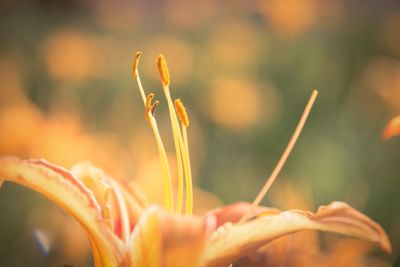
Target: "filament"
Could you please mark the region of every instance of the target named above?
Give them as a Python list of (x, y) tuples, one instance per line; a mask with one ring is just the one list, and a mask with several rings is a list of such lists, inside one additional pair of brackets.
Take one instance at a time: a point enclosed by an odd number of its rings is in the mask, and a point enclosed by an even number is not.
[(188, 166), (185, 169), (186, 173), (185, 174), (186, 181), (185, 179), (186, 187), (186, 208), (185, 210), (186, 214), (192, 214), (193, 206), (193, 190), (191, 169), (190, 160), (189, 150), (187, 134), (187, 128), (186, 126), (182, 121), (183, 138), (185, 149), (186, 149), (185, 166)]
[(274, 169), (271, 175), (266, 182), (264, 186), (255, 199), (252, 204), (249, 210), (243, 216), (239, 222), (240, 223), (244, 222), (250, 218), (255, 209), (260, 203), (276, 179), (278, 175), (285, 163), (293, 148), (295, 144), (298, 139), (307, 119), (318, 94), (318, 91), (314, 89), (301, 117), (295, 130), (291, 138), (280, 159)]
[[(173, 135), (176, 153), (178, 168), (178, 200), (183, 200), (183, 169), (188, 168), (184, 164), (184, 159), (182, 163), (182, 161), (185, 157), (185, 151), (182, 139), (182, 135), (180, 129), (178, 121), (172, 101), (170, 94), (169, 87), (164, 85), (163, 86), (164, 92), (166, 97), (168, 106)], [(181, 202), (176, 204), (182, 207)], [(182, 190), (179, 189), (180, 184), (182, 186)]]
[(164, 194), (164, 205), (168, 211), (173, 212), (173, 189), (172, 182), (171, 173), (167, 156), (164, 145), (162, 141), (156, 121), (153, 115), (155, 109), (158, 104), (158, 101), (151, 105), (151, 100), (155, 97), (150, 94), (147, 98), (143, 88), (140, 77), (139, 72), (137, 68), (139, 60), (141, 54), (142, 53), (138, 52), (135, 58), (133, 68), (133, 73), (138, 85), (142, 98), (145, 108), (145, 117), (149, 122), (156, 140), (162, 167)]
[(185, 177), (188, 172), (187, 160), (185, 160), (187, 157), (186, 148), (185, 148), (178, 120), (172, 100), (169, 89), (170, 79), (169, 72), (165, 58), (162, 54), (157, 57), (157, 64), (163, 89), (167, 102), (169, 112), (173, 135), (174, 142), (175, 146), (178, 169), (178, 181), (177, 212), (180, 213), (182, 205), (183, 197), (183, 182), (184, 178), (182, 173), (185, 172)]

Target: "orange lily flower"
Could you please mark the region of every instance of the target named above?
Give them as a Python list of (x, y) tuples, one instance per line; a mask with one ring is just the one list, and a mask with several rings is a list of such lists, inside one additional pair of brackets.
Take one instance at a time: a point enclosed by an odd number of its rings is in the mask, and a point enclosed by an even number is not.
[(91, 243), (95, 266), (104, 267), (142, 266), (147, 267), (184, 267), (189, 266), (210, 267), (229, 266), (280, 237), (304, 230), (316, 230), (336, 233), (372, 242), (387, 252), (391, 253), (391, 245), (385, 232), (378, 224), (343, 202), (334, 202), (327, 206), (320, 207), (316, 213), (298, 210), (290, 210), (282, 212), (276, 209), (258, 206), (273, 183), (284, 164), (298, 138), (317, 95), (314, 90), (297, 127), (289, 143), (271, 176), (253, 203), (237, 203), (211, 211), (202, 216), (193, 215), (193, 194), (187, 131), (189, 120), (182, 102), (178, 99), (173, 102), (169, 91), (170, 79), (165, 59), (161, 54), (157, 60), (158, 67), (169, 110), (178, 165), (178, 186), (175, 200), (169, 164), (154, 114), (158, 101), (153, 103), (154, 93), (146, 96), (139, 76), (138, 65), (141, 53), (136, 54), (133, 69), (133, 75), (137, 80), (140, 91), (145, 107), (145, 116), (155, 136), (162, 165), (164, 194), (164, 206), (151, 205), (140, 192), (110, 177), (101, 170), (89, 164), (81, 163), (68, 170), (42, 160), (23, 160), (13, 157), (0, 157), (0, 179), (20, 184), (42, 194), (71, 214), (85, 229)]

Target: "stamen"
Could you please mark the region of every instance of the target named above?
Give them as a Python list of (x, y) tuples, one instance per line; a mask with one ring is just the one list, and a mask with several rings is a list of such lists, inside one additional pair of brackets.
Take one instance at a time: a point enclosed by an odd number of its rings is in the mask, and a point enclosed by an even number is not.
[(133, 64), (132, 73), (133, 77), (136, 79), (139, 89), (144, 105), (146, 105), (146, 95), (143, 88), (139, 74), (138, 66), (140, 58), (142, 54), (142, 52), (137, 52), (135, 56)]
[(186, 128), (189, 127), (189, 121), (188, 116), (186, 110), (186, 109), (183, 104), (181, 100), (179, 98), (174, 101), (174, 103), (175, 109), (178, 116), (182, 123)]
[(132, 70), (132, 74), (134, 78), (137, 78), (138, 66), (140, 58), (142, 54), (142, 53), (143, 52), (140, 51), (136, 52), (135, 56)]
[(180, 149), (177, 149), (176, 152), (177, 163), (178, 173), (178, 183), (177, 200), (176, 213), (179, 214), (182, 212), (183, 202), (183, 164), (182, 166), (183, 157), (182, 159), (183, 156)]
[(186, 154), (184, 159), (184, 165), (188, 167), (185, 168), (185, 173), (186, 181), (185, 179), (186, 187), (186, 214), (190, 215), (191, 213), (192, 215), (193, 205), (193, 190), (192, 179), (191, 168), (189, 150), (187, 134), (187, 127), (183, 127), (184, 125), (182, 126), (183, 130), (183, 137), (184, 145), (186, 149)]
[(169, 86), (170, 82), (169, 72), (168, 69), (165, 58), (163, 54), (159, 54), (157, 58), (157, 64), (160, 76), (161, 81), (164, 86)]
[(154, 116), (157, 106), (158, 108), (159, 102), (157, 99), (152, 106), (150, 112), (151, 110), (152, 115)]
[(173, 191), (171, 173), (166, 152), (159, 131), (156, 121), (153, 115), (155, 110), (158, 105), (158, 100), (152, 106), (151, 102), (154, 97), (155, 96), (151, 94), (146, 98), (145, 92), (142, 85), (138, 69), (137, 68), (138, 62), (141, 54), (139, 51), (136, 55), (135, 60), (133, 67), (134, 68), (135, 76), (142, 98), (146, 111), (145, 116), (146, 120), (148, 120), (153, 131), (156, 141), (160, 157), (162, 168), (163, 177), (164, 197), (164, 203), (168, 211), (173, 212)]
[(168, 70), (166, 62), (164, 55), (160, 54), (157, 58), (157, 64), (160, 75), (161, 83), (162, 81), (163, 88), (167, 101), (170, 117), (173, 135), (176, 153), (178, 172), (178, 187), (177, 208), (177, 212), (180, 213), (182, 205), (183, 199), (183, 171), (187, 172), (187, 166), (185, 163), (186, 154), (186, 150), (183, 143), (182, 135), (180, 130), (177, 116), (175, 112), (174, 105), (171, 98), (169, 89), (170, 79)]
[[(180, 129), (178, 120), (170, 94), (169, 87), (167, 86), (163, 86), (164, 92), (166, 97), (169, 110), (170, 117), (172, 128), (176, 152), (177, 156), (178, 166), (178, 179), (182, 181), (177, 183), (178, 185), (183, 183), (182, 164), (184, 169), (185, 175), (187, 178), (187, 175), (190, 171), (190, 166), (189, 168), (187, 157), (188, 159), (187, 153), (187, 149), (186, 149), (183, 141), (182, 134)], [(189, 210), (192, 210), (191, 206)]]
[(150, 122), (150, 119), (149, 114), (155, 115), (154, 114), (156, 109), (159, 103), (159, 101), (158, 100), (153, 103), (155, 104), (152, 104), (152, 100), (154, 99), (155, 95), (154, 93), (150, 93), (147, 97), (146, 99), (145, 108), (145, 117), (146, 121)]
[[(178, 187), (177, 208), (177, 213), (180, 213), (182, 209), (183, 197), (183, 181), (184, 179), (183, 174), (186, 167), (184, 164), (185, 153), (185, 149), (183, 147), (183, 143), (181, 134), (178, 121), (173, 106), (171, 98), (169, 94), (169, 89), (166, 95), (169, 111), (172, 128), (173, 135), (175, 147), (177, 163), (178, 173)], [(163, 91), (166, 92), (166, 90)]]
[(164, 192), (164, 202), (166, 206), (166, 209), (171, 212), (173, 211), (173, 189), (172, 182), (171, 173), (166, 152), (163, 144), (156, 121), (153, 115), (149, 112), (149, 121), (155, 137), (157, 144), (161, 161), (163, 176), (164, 182), (163, 180)]
[(189, 150), (187, 134), (187, 129), (189, 126), (189, 119), (185, 107), (180, 99), (176, 99), (174, 102), (176, 112), (182, 124), (182, 128), (184, 148), (185, 149), (184, 165), (188, 167), (185, 168), (185, 173), (186, 195), (186, 214), (191, 214), (193, 206), (193, 194), (192, 181), (191, 168)]
[(271, 175), (268, 179), (264, 186), (253, 202), (249, 210), (244, 214), (239, 223), (243, 223), (251, 217), (254, 210), (260, 203), (276, 179), (279, 173), (284, 165), (294, 146), (302, 130), (314, 103), (318, 94), (318, 91), (314, 89), (308, 102), (293, 134), (279, 161), (275, 167)]

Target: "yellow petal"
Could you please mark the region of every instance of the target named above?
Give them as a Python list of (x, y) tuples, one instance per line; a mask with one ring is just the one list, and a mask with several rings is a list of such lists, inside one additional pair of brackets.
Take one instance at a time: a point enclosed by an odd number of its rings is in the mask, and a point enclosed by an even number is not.
[(2, 157), (0, 160), (0, 178), (12, 182), (25, 186), (43, 195), (68, 212), (77, 219), (87, 232), (92, 245), (93, 254), (96, 266), (106, 267), (111, 266), (117, 266), (122, 261), (123, 253), (120, 241), (115, 236), (103, 221), (100, 208), (98, 203), (91, 191), (86, 187), (67, 170), (57, 166), (48, 163), (42, 160), (23, 160), (12, 157)]
[(131, 266), (154, 267), (160, 267), (161, 257), (161, 244), (162, 240), (161, 235), (161, 228), (162, 216), (166, 216), (155, 206), (152, 206), (146, 210), (140, 219), (131, 237), (129, 245), (130, 264)]
[(152, 206), (145, 211), (134, 231), (131, 240), (129, 251), (131, 258), (130, 266), (153, 267), (194, 267), (199, 266), (200, 256), (204, 248), (206, 235), (206, 225), (205, 220), (195, 216), (171, 215), (158, 206)]
[(136, 200), (132, 194), (127, 190), (125, 185), (120, 181), (111, 178), (102, 170), (89, 163), (79, 163), (72, 168), (71, 173), (86, 185), (94, 194), (101, 207), (103, 216), (117, 235), (124, 240), (127, 240), (131, 231), (131, 225), (133, 227), (137, 222), (143, 210), (140, 200)]
[(297, 210), (290, 210), (279, 214), (266, 216), (241, 224), (233, 225), (223, 231), (217, 229), (217, 233), (212, 235), (208, 245), (203, 256), (203, 260), (207, 267), (227, 266), (236, 260), (273, 240), (282, 236), (303, 230), (319, 230), (329, 232), (337, 233), (373, 242), (377, 244), (387, 252), (391, 252), (391, 246), (388, 238), (384, 231), (381, 227), (366, 216), (344, 203), (340, 202), (334, 202), (328, 206), (321, 206), (316, 214), (309, 212)]
[(146, 207), (150, 206), (150, 202), (147, 197), (145, 193), (138, 185), (135, 181), (129, 181), (125, 184), (125, 188), (128, 192), (135, 200), (139, 202), (139, 203), (142, 207)]
[(191, 266), (195, 267), (199, 265), (200, 256), (204, 249), (206, 238), (206, 225), (204, 220), (194, 216), (168, 216), (163, 223), (163, 267), (184, 267)]

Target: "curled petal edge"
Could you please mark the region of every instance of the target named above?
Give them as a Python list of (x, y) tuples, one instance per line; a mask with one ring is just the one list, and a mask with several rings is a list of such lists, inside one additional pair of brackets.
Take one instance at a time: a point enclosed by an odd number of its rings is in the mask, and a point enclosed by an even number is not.
[(110, 267), (119, 266), (122, 261), (124, 256), (124, 251), (121, 243), (102, 220), (98, 204), (91, 191), (87, 188), (67, 170), (42, 160), (24, 160), (14, 157), (0, 157), (0, 180), (16, 183), (39, 193), (47, 198), (65, 210), (75, 218), (84, 228), (89, 238), (92, 248), (95, 265), (97, 267)]
[(224, 231), (216, 231), (218, 235), (212, 235), (209, 240), (202, 258), (203, 264), (208, 267), (212, 267), (227, 266), (252, 251), (282, 236), (304, 230), (318, 230), (328, 232), (336, 233), (372, 242), (376, 244), (388, 253), (391, 253), (391, 244), (385, 232), (380, 225), (370, 219), (347, 204), (342, 202), (334, 202), (327, 206), (321, 206), (316, 213), (298, 210), (291, 210), (275, 214), (271, 213), (242, 224), (234, 224), (229, 227), (225, 227)]

